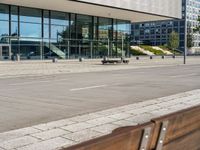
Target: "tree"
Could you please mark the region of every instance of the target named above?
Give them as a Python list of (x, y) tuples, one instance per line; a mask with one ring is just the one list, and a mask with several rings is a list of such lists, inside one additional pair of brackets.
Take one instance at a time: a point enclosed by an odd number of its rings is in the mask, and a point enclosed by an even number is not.
[(191, 32), (187, 34), (187, 48), (190, 48), (194, 46), (193, 39), (194, 41), (193, 36), (193, 34)]
[(173, 31), (172, 31), (169, 36), (169, 38), (168, 47), (173, 50), (174, 50), (174, 53), (177, 48), (178, 50), (179, 45), (179, 34), (177, 32)]
[(198, 21), (198, 25), (195, 29), (194, 27), (194, 33), (198, 33), (196, 32), (200, 33), (200, 15), (197, 20)]

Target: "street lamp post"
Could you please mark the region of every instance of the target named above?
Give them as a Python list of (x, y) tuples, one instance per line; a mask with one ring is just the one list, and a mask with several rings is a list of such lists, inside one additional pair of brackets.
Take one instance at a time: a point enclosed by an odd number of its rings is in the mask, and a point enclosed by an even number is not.
[(188, 34), (187, 28), (188, 30), (187, 23), (187, 0), (185, 0), (185, 17), (184, 15), (185, 19), (185, 39), (184, 48), (185, 46), (184, 51), (184, 64), (186, 64), (187, 52), (187, 32)]

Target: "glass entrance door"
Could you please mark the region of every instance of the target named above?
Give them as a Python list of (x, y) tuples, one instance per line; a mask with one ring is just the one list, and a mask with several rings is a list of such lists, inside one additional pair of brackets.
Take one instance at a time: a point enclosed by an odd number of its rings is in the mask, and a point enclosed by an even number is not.
[(10, 45), (4, 44), (6, 45), (0, 45), (0, 59), (3, 60), (7, 60), (11, 59), (11, 49)]

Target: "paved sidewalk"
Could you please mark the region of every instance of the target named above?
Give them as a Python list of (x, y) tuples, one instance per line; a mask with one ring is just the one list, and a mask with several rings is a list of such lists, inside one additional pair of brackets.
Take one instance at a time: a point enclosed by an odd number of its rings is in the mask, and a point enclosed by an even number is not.
[[(89, 72), (109, 71), (116, 70), (128, 69), (147, 68), (169, 66), (182, 65), (183, 63), (183, 57), (178, 57), (175, 59), (169, 57), (163, 60), (160, 56), (158, 56), (152, 60), (149, 59), (149, 57), (143, 57), (142, 56), (140, 60), (135, 60), (135, 58), (131, 58), (130, 60), (130, 64), (128, 65), (124, 64), (112, 65), (101, 65), (101, 59), (91, 60), (86, 60), (83, 62), (78, 62), (78, 60), (59, 60), (58, 63), (54, 63), (53, 64), (51, 60), (39, 61), (31, 61), (12, 62), (8, 61), (8, 62), (4, 61), (4, 62), (0, 61), (0, 78), (22, 77), (33, 76), (55, 75), (60, 74), (72, 73)], [(200, 64), (200, 57), (188, 57), (188, 64)]]
[(0, 133), (0, 150), (52, 150), (59, 149), (62, 147), (67, 147), (85, 141), (111, 133), (115, 129), (123, 126), (127, 126), (141, 124), (149, 121), (153, 118), (158, 117), (187, 108), (198, 105), (200, 104), (200, 89), (191, 91), (170, 96), (151, 100), (147, 101), (124, 106), (102, 111), (94, 113), (87, 114), (75, 117), (48, 123), (11, 131), (3, 133)]

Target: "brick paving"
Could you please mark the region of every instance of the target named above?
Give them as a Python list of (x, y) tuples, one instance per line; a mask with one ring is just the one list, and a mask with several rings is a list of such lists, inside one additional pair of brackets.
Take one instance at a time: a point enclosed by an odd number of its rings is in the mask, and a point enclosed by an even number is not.
[(39, 125), (34, 126), (22, 129), (15, 130), (3, 133), (0, 133), (0, 150), (55, 150), (73, 145), (98, 137), (111, 133), (114, 129), (125, 126), (136, 125), (144, 123), (149, 121), (153, 118), (162, 116), (180, 110), (195, 106), (200, 104), (200, 89), (182, 93), (166, 97), (160, 98), (138, 103), (133, 104), (110, 109), (97, 112), (74, 117)]
[[(83, 62), (78, 62), (78, 60), (59, 60), (58, 63), (54, 63), (53, 64), (51, 60), (37, 61), (22, 61), (20, 62), (0, 61), (0, 78), (22, 77), (25, 76), (36, 76), (53, 75), (60, 74), (73, 73), (88, 72), (109, 71), (113, 70), (132, 69), (143, 68), (156, 67), (163, 66), (178, 65), (183, 64), (183, 58), (181, 57), (177, 57), (176, 59), (172, 59), (171, 56), (170, 56), (164, 60), (163, 61), (159, 55), (155, 59), (151, 60), (147, 57), (143, 57), (138, 61), (133, 58), (130, 59), (130, 64), (128, 65), (121, 64), (119, 65), (101, 65), (101, 59), (91, 60), (86, 60)], [(200, 57), (189, 57), (187, 63), (190, 64), (200, 64)]]

